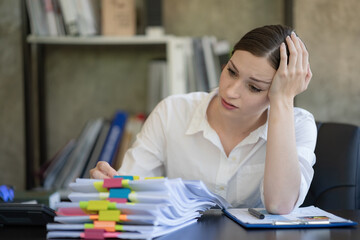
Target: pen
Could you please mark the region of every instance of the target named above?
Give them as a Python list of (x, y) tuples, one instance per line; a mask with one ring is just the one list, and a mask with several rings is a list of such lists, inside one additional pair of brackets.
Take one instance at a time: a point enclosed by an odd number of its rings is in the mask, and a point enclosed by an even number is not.
[(266, 216), (255, 209), (253, 208), (248, 208), (248, 212), (252, 215), (259, 219), (264, 219), (265, 217)]

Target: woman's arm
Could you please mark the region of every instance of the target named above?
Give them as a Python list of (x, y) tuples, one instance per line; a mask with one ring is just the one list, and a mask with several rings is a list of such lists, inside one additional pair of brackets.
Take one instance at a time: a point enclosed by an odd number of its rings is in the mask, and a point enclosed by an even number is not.
[(270, 212), (276, 214), (285, 214), (290, 212), (294, 207), (299, 195), (301, 180), (301, 175), (299, 161), (296, 146), (294, 119), (294, 111), (293, 100), (296, 95), (306, 90), (312, 76), (309, 65), (308, 57), (308, 53), (304, 45), (294, 32), (291, 37), (287, 37), (286, 41), (290, 52), (289, 62), (287, 65), (287, 56), (284, 42), (280, 48), (280, 55), (281, 59), (279, 68), (275, 75), (269, 92), (270, 106), (270, 110), (268, 124), (267, 149), (266, 156), (264, 180), (264, 201), (266, 209)]

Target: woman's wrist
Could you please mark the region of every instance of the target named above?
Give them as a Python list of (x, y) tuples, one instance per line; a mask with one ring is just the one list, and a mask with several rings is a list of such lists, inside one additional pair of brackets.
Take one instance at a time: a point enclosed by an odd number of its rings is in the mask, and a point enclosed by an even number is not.
[(270, 102), (270, 108), (275, 108), (279, 107), (282, 108), (287, 108), (292, 109), (294, 106), (294, 99), (293, 97), (281, 96), (276, 96), (269, 98)]

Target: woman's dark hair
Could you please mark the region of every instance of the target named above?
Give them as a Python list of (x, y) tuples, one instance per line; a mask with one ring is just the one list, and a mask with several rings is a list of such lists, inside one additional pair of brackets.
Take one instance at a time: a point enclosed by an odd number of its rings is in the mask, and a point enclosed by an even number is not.
[(285, 39), (292, 33), (293, 29), (287, 26), (279, 25), (268, 25), (262, 27), (256, 28), (247, 33), (235, 44), (232, 54), (233, 55), (236, 50), (242, 50), (247, 51), (258, 57), (266, 57), (271, 65), (274, 69), (278, 69), (280, 62), (280, 46), (283, 41), (286, 45), (287, 50), (287, 54), (289, 57), (289, 51)]

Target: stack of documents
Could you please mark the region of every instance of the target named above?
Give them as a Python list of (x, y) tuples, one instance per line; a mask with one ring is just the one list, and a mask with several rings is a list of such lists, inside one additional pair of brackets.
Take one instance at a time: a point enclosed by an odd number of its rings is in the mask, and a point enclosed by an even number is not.
[(71, 192), (69, 196), (70, 202), (61, 202), (56, 205), (57, 215), (54, 219), (56, 223), (50, 223), (46, 226), (48, 231), (47, 238), (90, 238), (102, 239), (106, 238), (147, 239), (157, 237), (174, 231), (196, 222), (203, 212), (216, 205), (226, 209), (230, 205), (222, 198), (210, 192), (201, 181), (185, 181), (181, 179), (154, 178), (146, 179), (130, 176), (116, 176), (115, 178), (102, 180), (94, 179), (76, 179), (75, 183), (70, 183)]

